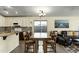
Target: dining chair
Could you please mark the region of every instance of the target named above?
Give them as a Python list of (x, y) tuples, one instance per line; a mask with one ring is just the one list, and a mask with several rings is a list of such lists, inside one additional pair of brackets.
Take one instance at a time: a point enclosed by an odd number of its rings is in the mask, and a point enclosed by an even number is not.
[(36, 51), (36, 41), (34, 39), (30, 39), (30, 35), (31, 37), (30, 33), (26, 32), (23, 33), (25, 45), (25, 52), (28, 53), (35, 53)]

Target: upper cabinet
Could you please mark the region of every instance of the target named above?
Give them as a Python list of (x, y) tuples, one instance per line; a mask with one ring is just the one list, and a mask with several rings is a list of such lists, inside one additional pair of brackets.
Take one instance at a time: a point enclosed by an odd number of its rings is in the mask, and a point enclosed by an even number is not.
[(13, 26), (13, 23), (19, 23), (17, 24), (23, 27), (28, 27), (32, 26), (32, 21), (27, 17), (4, 17), (6, 18), (5, 23), (6, 21), (6, 26)]
[(6, 17), (6, 22), (8, 23), (5, 23), (7, 27), (8, 26), (13, 26), (13, 23), (18, 23), (18, 25), (22, 26), (22, 19), (18, 17)]

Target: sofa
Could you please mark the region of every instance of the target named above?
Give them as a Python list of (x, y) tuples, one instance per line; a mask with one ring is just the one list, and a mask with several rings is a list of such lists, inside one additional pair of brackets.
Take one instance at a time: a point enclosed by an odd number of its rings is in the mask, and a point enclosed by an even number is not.
[(69, 36), (67, 36), (67, 31), (61, 31), (60, 35), (59, 33), (57, 39), (57, 43), (65, 46), (70, 46), (72, 43), (72, 38)]

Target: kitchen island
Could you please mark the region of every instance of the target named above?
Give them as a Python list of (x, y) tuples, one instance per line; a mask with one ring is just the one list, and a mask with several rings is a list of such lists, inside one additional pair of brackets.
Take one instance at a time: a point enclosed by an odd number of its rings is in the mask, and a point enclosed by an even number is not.
[(14, 32), (7, 33), (3, 32), (4, 33), (0, 33), (0, 53), (8, 53), (15, 49), (19, 44), (19, 35), (15, 35), (17, 34)]

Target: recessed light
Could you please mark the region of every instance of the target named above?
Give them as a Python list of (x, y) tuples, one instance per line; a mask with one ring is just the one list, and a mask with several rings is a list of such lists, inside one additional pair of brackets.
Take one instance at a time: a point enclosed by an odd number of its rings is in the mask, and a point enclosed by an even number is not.
[(16, 13), (17, 14), (18, 14), (17, 10)]
[(11, 6), (6, 6), (9, 8), (11, 8)]
[(7, 6), (9, 8), (13, 8), (11, 6)]
[(8, 14), (8, 11), (3, 11), (7, 14)]

